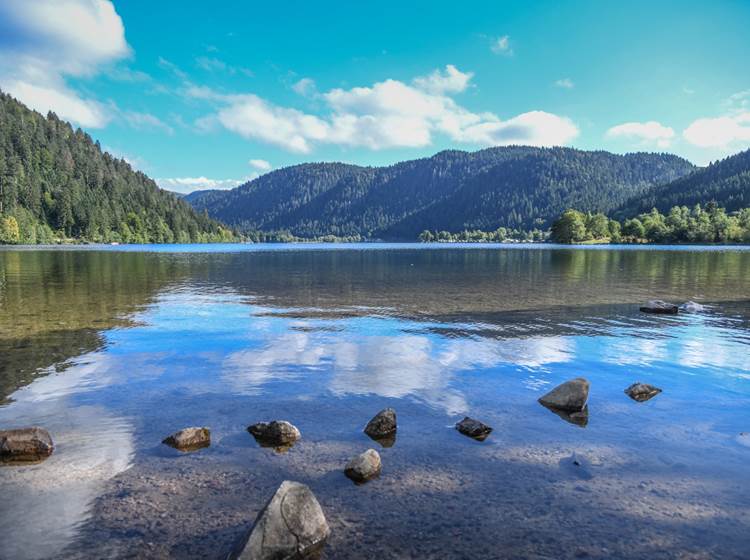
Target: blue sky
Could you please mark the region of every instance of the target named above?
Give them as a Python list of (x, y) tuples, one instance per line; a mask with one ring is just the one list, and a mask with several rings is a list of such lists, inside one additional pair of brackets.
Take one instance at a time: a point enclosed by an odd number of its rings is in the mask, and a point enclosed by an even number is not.
[(40, 111), (51, 110), (83, 127), (105, 147), (174, 190), (231, 186), (271, 169), (307, 161), (343, 161), (374, 166), (429, 155), (446, 148), (470, 150), (505, 144), (561, 145), (615, 151), (670, 151), (702, 164), (750, 147), (750, 1), (678, 1), (392, 2), (246, 2), (62, 0), (3, 0), (0, 4), (0, 87)]

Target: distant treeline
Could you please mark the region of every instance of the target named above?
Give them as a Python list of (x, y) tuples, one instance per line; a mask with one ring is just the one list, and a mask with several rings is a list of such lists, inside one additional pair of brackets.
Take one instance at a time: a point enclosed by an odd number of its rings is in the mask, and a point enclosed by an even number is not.
[(362, 237), (358, 235), (344, 236), (326, 235), (311, 237), (302, 237), (296, 236), (288, 231), (284, 230), (282, 231), (273, 231), (269, 232), (259, 231), (251, 231), (243, 234), (243, 240), (254, 243), (301, 243), (305, 242), (310, 243), (354, 243), (364, 241)]
[(418, 240), (422, 242), (463, 243), (498, 243), (510, 241), (525, 242), (540, 242), (547, 239), (549, 232), (538, 229), (529, 230), (511, 229), (501, 227), (493, 231), (471, 230), (466, 230), (454, 233), (446, 231), (433, 231), (425, 230), (419, 235)]
[(587, 242), (618, 243), (750, 243), (750, 208), (745, 208), (729, 213), (712, 201), (703, 207), (699, 203), (692, 208), (685, 206), (673, 206), (665, 216), (655, 208), (648, 212), (620, 222), (599, 213), (585, 213), (571, 209), (564, 212), (560, 218), (553, 223), (550, 233), (550, 240), (560, 243), (583, 243)]

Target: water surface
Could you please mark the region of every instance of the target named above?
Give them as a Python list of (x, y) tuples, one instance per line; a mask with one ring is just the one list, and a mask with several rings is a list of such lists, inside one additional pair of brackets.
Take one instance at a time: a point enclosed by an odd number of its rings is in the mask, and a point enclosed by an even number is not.
[[(750, 251), (739, 248), (565, 248), (548, 246), (234, 245), (0, 250), (0, 427), (44, 425), (58, 445), (52, 457), (39, 465), (0, 468), (2, 558), (223, 558), (282, 480), (293, 479), (309, 484), (321, 502), (333, 530), (325, 558), (746, 558), (750, 545), (750, 490), (748, 483), (750, 403)], [(581, 375), (592, 381), (588, 425), (577, 427), (540, 406), (535, 399), (556, 384)], [(285, 454), (259, 447), (245, 429), (250, 423), (279, 418), (294, 422), (304, 438)], [(355, 487), (342, 473), (348, 458), (371, 447), (378, 449), (385, 463), (380, 479)], [(371, 416), (387, 405), (399, 414), (399, 432), (394, 446), (383, 449), (360, 431)], [(192, 425), (212, 428), (212, 447), (184, 455), (159, 444), (171, 432)], [(652, 298), (703, 303), (705, 310), (669, 318), (639, 314), (638, 304)], [(468, 414), (496, 428), (485, 442), (470, 441), (451, 427)], [(632, 402), (622, 391), (635, 380), (655, 384), (665, 391), (647, 403)]]

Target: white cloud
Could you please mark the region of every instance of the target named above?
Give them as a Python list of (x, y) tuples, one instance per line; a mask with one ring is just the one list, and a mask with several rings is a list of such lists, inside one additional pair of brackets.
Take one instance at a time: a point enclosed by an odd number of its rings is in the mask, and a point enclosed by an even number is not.
[(252, 167), (261, 172), (266, 172), (272, 170), (272, 165), (268, 161), (261, 159), (252, 159), (247, 163)]
[(453, 65), (448, 64), (445, 68), (445, 71), (435, 70), (428, 76), (414, 78), (413, 83), (417, 88), (433, 94), (458, 93), (465, 90), (473, 76), (472, 72), (463, 73)]
[(157, 184), (163, 189), (184, 194), (199, 190), (211, 189), (224, 190), (230, 189), (240, 185), (249, 179), (213, 179), (202, 177), (166, 178), (156, 179)]
[(186, 80), (188, 77), (187, 73), (186, 73), (175, 64), (168, 60), (160, 56), (158, 59), (158, 63), (161, 68), (171, 73), (176, 77), (181, 80)]
[(101, 66), (129, 56), (130, 50), (125, 39), (124, 26), (112, 3), (106, 0), (3, 0), (0, 4), (0, 82), (4, 89), (25, 103), (41, 112), (52, 110), (61, 117), (89, 127), (103, 127), (110, 118), (106, 106), (94, 100), (82, 97), (65, 83), (64, 76), (91, 76), (98, 72)]
[(302, 78), (291, 86), (293, 91), (298, 94), (305, 97), (313, 97), (317, 95), (317, 89), (314, 80), (307, 78)]
[(496, 54), (500, 54), (506, 56), (513, 56), (514, 52), (510, 44), (510, 39), (509, 35), (505, 35), (498, 38), (492, 40), (491, 50)]
[(574, 82), (569, 78), (561, 78), (563, 79), (556, 80), (554, 83), (555, 86), (565, 89), (573, 89), (575, 86)]
[(701, 118), (694, 121), (684, 130), (683, 137), (690, 143), (701, 148), (717, 148), (730, 149), (735, 148), (740, 149), (750, 143), (750, 111), (740, 111), (730, 115), (713, 118)]
[(124, 120), (133, 128), (137, 130), (158, 130), (170, 135), (174, 134), (174, 129), (170, 126), (162, 121), (157, 117), (149, 113), (145, 113), (133, 111), (125, 111), (121, 113)]
[(431, 144), (435, 134), (442, 134), (455, 141), (484, 146), (516, 144), (543, 146), (567, 144), (578, 135), (578, 128), (569, 119), (541, 111), (532, 111), (504, 120), (489, 112), (475, 113), (459, 105), (448, 95), (467, 88), (471, 75), (448, 65), (444, 72), (437, 71), (425, 77), (415, 78), (412, 85), (388, 78), (369, 87), (337, 88), (319, 96), (329, 112), (319, 117), (296, 109), (276, 105), (253, 94), (224, 95), (204, 87), (189, 87), (185, 92), (189, 97), (205, 100), (219, 105), (217, 112), (199, 119), (196, 123), (203, 130), (211, 130), (219, 125), (244, 137), (276, 145), (294, 152), (309, 153), (317, 143), (353, 147), (364, 147), (375, 150), (402, 147), (423, 147)]
[(665, 148), (670, 145), (675, 135), (674, 130), (655, 121), (641, 122), (628, 122), (613, 127), (608, 130), (606, 134), (609, 137), (616, 138), (620, 137), (637, 140), (645, 144), (654, 144), (661, 148)]
[(228, 67), (227, 67), (226, 63), (219, 59), (214, 57), (201, 56), (196, 58), (195, 61), (197, 66), (202, 69), (210, 72), (217, 71), (226, 71)]
[(48, 85), (39, 85), (21, 80), (13, 80), (2, 84), (4, 90), (24, 103), (31, 108), (44, 114), (51, 110), (63, 119), (73, 121), (79, 125), (94, 128), (104, 127), (111, 118), (105, 106), (91, 99), (83, 99), (60, 82)]

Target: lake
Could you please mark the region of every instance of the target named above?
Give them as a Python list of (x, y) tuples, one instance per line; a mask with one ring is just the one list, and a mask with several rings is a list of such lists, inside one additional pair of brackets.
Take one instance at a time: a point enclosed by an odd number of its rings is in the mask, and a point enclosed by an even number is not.
[[(0, 428), (40, 425), (49, 430), (57, 448), (42, 464), (0, 467), (0, 558), (224, 558), (283, 479), (307, 483), (322, 505), (332, 530), (324, 558), (622, 558), (747, 559), (750, 541), (750, 252), (744, 248), (409, 245), (359, 245), (286, 245), (138, 246), (0, 250)], [(536, 399), (556, 385), (582, 375), (591, 382), (588, 423), (571, 423), (540, 405)], [(302, 439), (285, 453), (259, 446), (246, 430), (251, 423), (287, 419), (302, 431)], [(342, 474), (349, 458), (370, 448), (378, 450), (384, 463), (380, 478), (357, 486)], [(395, 444), (384, 448), (361, 432), (368, 419), (387, 405), (397, 410), (399, 426)], [(183, 454), (159, 443), (164, 437), (186, 426), (208, 426), (212, 432), (211, 447)], [(704, 309), (669, 317), (639, 313), (639, 303), (658, 298), (677, 303), (697, 301)], [(467, 414), (494, 427), (483, 443), (464, 437), (452, 427)], [(648, 402), (634, 402), (623, 391), (635, 380), (654, 384), (664, 391)]]

